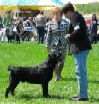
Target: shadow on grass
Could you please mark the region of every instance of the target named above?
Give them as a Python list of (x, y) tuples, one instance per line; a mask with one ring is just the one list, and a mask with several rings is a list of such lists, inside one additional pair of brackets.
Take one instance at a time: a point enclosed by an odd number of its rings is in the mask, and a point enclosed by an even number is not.
[(99, 102), (99, 98), (91, 98), (90, 97), (89, 102)]
[[(77, 79), (75, 78), (62, 78), (62, 81), (77, 81)], [(88, 80), (89, 83), (99, 84), (99, 80)]]
[(14, 96), (18, 99), (24, 99), (28, 101), (29, 100), (33, 99), (33, 96), (31, 95), (21, 94), (18, 96)]
[(62, 78), (62, 81), (77, 81), (76, 78)]
[(59, 100), (64, 99), (69, 99), (69, 97), (65, 96), (54, 95), (50, 95), (47, 97), (43, 97), (43, 95), (34, 96), (32, 95), (21, 94), (21, 95), (16, 97), (16, 98), (21, 99), (23, 99), (28, 100), (41, 98), (42, 100), (42, 98), (51, 99), (61, 99)]
[(65, 96), (53, 95), (51, 95), (47, 98), (56, 99), (69, 99), (69, 97)]
[(99, 84), (99, 81), (95, 80), (90, 80), (87, 82), (95, 84)]

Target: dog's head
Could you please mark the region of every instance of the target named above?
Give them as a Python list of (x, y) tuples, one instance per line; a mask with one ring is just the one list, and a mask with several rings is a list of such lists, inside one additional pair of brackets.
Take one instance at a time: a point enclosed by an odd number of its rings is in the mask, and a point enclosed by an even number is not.
[(57, 54), (53, 53), (54, 54), (49, 54), (48, 57), (48, 61), (47, 59), (48, 64), (54, 65), (58, 64), (56, 63), (61, 60), (61, 53)]

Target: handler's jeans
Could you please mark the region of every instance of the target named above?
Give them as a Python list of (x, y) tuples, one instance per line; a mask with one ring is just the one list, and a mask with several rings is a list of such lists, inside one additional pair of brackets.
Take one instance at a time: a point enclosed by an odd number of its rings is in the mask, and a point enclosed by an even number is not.
[(78, 83), (79, 91), (79, 97), (82, 98), (88, 98), (88, 82), (87, 75), (86, 62), (89, 51), (90, 50), (85, 50), (87, 51), (83, 51), (76, 53), (78, 54), (74, 54), (74, 59), (76, 66), (76, 75)]

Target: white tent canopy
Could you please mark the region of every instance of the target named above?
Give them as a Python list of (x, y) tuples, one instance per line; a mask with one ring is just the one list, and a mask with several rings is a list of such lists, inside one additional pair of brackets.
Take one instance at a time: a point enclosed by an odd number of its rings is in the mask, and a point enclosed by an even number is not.
[(35, 10), (39, 10), (37, 9), (42, 10), (40, 9), (45, 10), (49, 10), (50, 8), (50, 11), (53, 7), (57, 6), (61, 6), (60, 7), (64, 6), (64, 4), (67, 4), (65, 3), (70, 2), (74, 4), (82, 4), (96, 2), (96, 1), (99, 2), (99, 0), (84, 0), (86, 1), (82, 0), (0, 0), (0, 10), (12, 9), (11, 10), (18, 8), (17, 7), (27, 8), (26, 9), (30, 7)]
[(18, 0), (0, 0), (0, 5), (10, 6), (13, 5), (11, 6), (16, 6), (18, 4)]
[(63, 6), (63, 2), (60, 0), (0, 0), (0, 5), (4, 5), (8, 6), (12, 5), (13, 6), (20, 5), (18, 6), (27, 5), (34, 5), (38, 6), (41, 5), (39, 6), (43, 5), (47, 5), (51, 6), (49, 5), (59, 6)]
[(0, 5), (5, 5), (10, 6), (10, 5), (14, 6), (19, 5), (38, 5), (36, 6), (41, 5), (51, 5), (58, 6), (62, 6), (68, 2), (70, 2), (74, 4), (85, 4), (95, 2), (99, 2), (99, 0), (0, 0)]
[(0, 5), (1, 9), (0, 7), (1, 11), (3, 8), (4, 10), (8, 8), (8, 9), (11, 8), (9, 9), (14, 9), (16, 7), (21, 7), (25, 9), (25, 8), (29, 8), (29, 7), (33, 9), (38, 10), (38, 9), (41, 10), (42, 9), (43, 10), (47, 10), (51, 9), (56, 6), (60, 6), (60, 7), (64, 5), (60, 0), (45, 0), (47, 1), (43, 0), (0, 0)]

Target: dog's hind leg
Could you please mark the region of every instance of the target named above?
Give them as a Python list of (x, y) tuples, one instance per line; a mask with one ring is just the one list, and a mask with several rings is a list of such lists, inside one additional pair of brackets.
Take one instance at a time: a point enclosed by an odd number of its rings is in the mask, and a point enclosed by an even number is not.
[(11, 93), (14, 97), (14, 91), (17, 86), (19, 83), (19, 81), (16, 81), (13, 85), (11, 89)]
[(45, 83), (42, 84), (43, 94), (44, 97), (48, 97), (49, 93), (48, 95), (48, 83), (49, 82)]
[(19, 81), (14, 80), (10, 80), (10, 83), (7, 89), (6, 90), (5, 94), (5, 98), (7, 98), (9, 93), (10, 91), (12, 95), (14, 95), (14, 91), (17, 86), (19, 83)]

